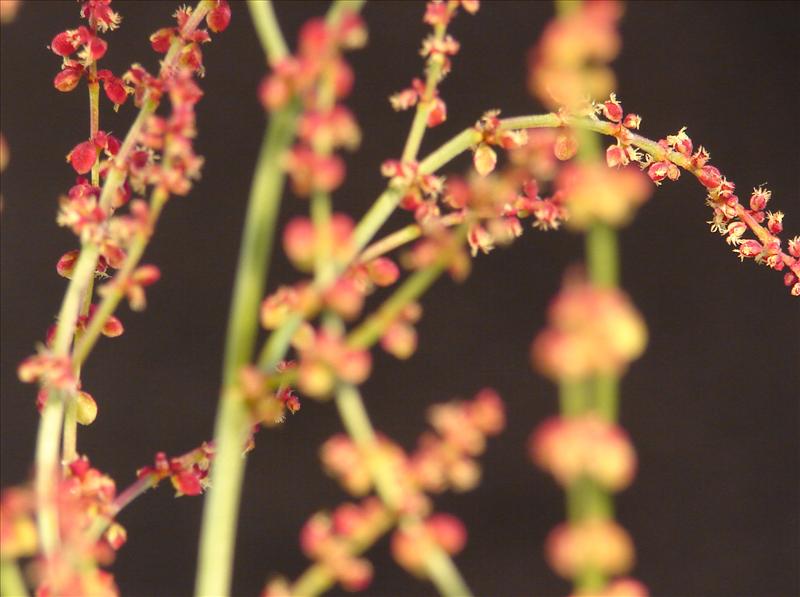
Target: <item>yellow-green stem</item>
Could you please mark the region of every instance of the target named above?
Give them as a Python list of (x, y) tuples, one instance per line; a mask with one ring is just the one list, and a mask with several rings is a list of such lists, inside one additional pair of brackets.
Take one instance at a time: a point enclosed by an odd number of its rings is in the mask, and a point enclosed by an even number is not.
[(274, 65), (288, 55), (288, 49), (280, 29), (274, 10), (273, 4), (271, 0), (248, 0), (247, 3), (251, 18), (262, 46), (267, 56), (267, 60), (269, 64)]
[[(105, 295), (95, 311), (87, 327), (80, 335), (76, 335), (76, 342), (73, 352), (73, 364), (77, 369), (85, 362), (102, 333), (103, 328), (109, 318), (113, 314), (124, 295), (120, 287), (113, 287), (111, 291)], [(150, 240), (150, 232), (138, 232), (128, 249), (124, 263), (115, 276), (119, 280), (126, 280), (133, 272), (139, 263)], [(168, 192), (158, 186), (151, 195), (148, 228), (152, 231), (159, 219), (161, 212), (169, 197)]]
[(211, 485), (204, 508), (195, 592), (198, 596), (227, 595), (230, 589), (240, 494), (245, 461), (242, 453), (251, 422), (246, 406), (234, 396), (238, 372), (252, 357), (258, 326), (258, 307), (263, 294), (277, 214), (283, 189), (284, 177), (280, 159), (294, 137), (298, 106), (292, 105), (272, 115), (259, 155), (251, 188), (230, 311), (224, 358), (222, 387), (214, 433), (215, 455), (211, 473)]
[(0, 597), (28, 597), (29, 593), (23, 576), (17, 561), (4, 558), (0, 560)]

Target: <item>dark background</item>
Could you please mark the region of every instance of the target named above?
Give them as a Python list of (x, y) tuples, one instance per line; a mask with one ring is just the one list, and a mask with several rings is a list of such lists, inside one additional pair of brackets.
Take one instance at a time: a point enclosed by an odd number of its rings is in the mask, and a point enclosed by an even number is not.
[[(618, 497), (618, 517), (635, 538), (639, 563), (634, 573), (659, 596), (798, 595), (798, 304), (781, 284), (781, 275), (738, 260), (708, 226), (703, 190), (687, 176), (662, 187), (622, 235), (624, 284), (647, 319), (652, 337), (647, 352), (623, 380), (622, 420), (637, 445), (641, 469), (633, 486)], [(101, 342), (85, 369), (84, 385), (97, 398), (101, 413), (93, 426), (81, 429), (79, 448), (124, 488), (159, 449), (178, 454), (210, 437), (218, 387), (223, 334), (249, 180), (265, 120), (254, 93), (266, 67), (244, 6), (236, 2), (231, 28), (207, 46), (197, 149), (207, 160), (203, 178), (190, 196), (169, 204), (145, 260), (161, 266), (164, 278), (148, 293), (149, 307), (143, 314), (119, 313), (128, 330), (122, 338)], [(457, 561), (477, 595), (564, 595), (569, 588), (544, 565), (541, 548), (547, 532), (563, 518), (562, 492), (527, 460), (524, 441), (537, 422), (556, 411), (555, 388), (529, 370), (528, 348), (566, 266), (581, 258), (581, 240), (572, 234), (528, 231), (513, 247), (476, 259), (473, 276), (461, 286), (443, 280), (426, 297), (419, 352), (406, 364), (380, 354), (364, 391), (375, 425), (410, 449), (424, 426), (425, 407), (455, 396), (468, 397), (485, 384), (497, 388), (506, 400), (509, 426), (483, 457), (485, 480), (475, 492), (437, 498), (437, 508), (460, 515), (470, 529), (469, 545)], [(655, 3), (631, 2), (623, 26), (625, 49), (615, 65), (625, 109), (642, 114), (644, 135), (658, 138), (687, 125), (692, 138), (710, 149), (713, 160), (743, 191), (767, 181), (774, 193), (771, 208), (786, 211), (787, 237), (800, 232), (798, 133), (800, 3)], [(2, 129), (11, 147), (11, 162), (2, 184), (2, 485), (23, 482), (30, 471), (37, 420), (33, 388), (18, 383), (15, 370), (54, 319), (66, 283), (53, 270), (58, 256), (76, 246), (74, 236), (54, 224), (57, 200), (74, 178), (62, 156), (87, 134), (86, 92), (59, 94), (50, 84), (60, 61), (45, 48), (56, 33), (79, 23), (75, 2), (28, 2), (2, 34)], [(234, 593), (256, 595), (271, 571), (296, 577), (306, 565), (296, 540), (301, 523), (316, 509), (333, 506), (347, 497), (320, 471), (316, 452), (323, 439), (341, 429), (333, 405), (304, 401), (303, 410), (281, 429), (261, 433), (248, 464), (239, 536)], [(372, 35), (368, 49), (350, 55), (358, 80), (350, 103), (365, 130), (362, 150), (348, 160), (348, 180), (336, 197), (338, 208), (361, 215), (383, 187), (379, 162), (399, 155), (411, 114), (393, 114), (385, 98), (421, 72), (422, 3), (376, 2), (363, 11)], [(495, 106), (508, 116), (541, 111), (525, 89), (525, 55), (553, 11), (549, 3), (485, 2), (477, 17), (458, 16), (452, 30), (463, 46), (442, 89), (449, 106), (449, 121), (426, 136), (424, 154)], [(124, 595), (187, 595), (192, 589), (202, 498), (174, 499), (168, 486), (142, 496), (120, 516), (130, 535), (113, 569)], [(133, 61), (156, 65), (146, 36), (169, 23), (174, 2), (118, 4), (124, 19), (121, 29), (107, 36), (110, 46), (105, 65), (118, 73)], [(379, 572), (367, 593), (385, 595), (432, 594), (432, 588), (405, 575), (389, 559), (386, 540), (370, 552)], [(292, 43), (298, 26), (308, 17), (324, 13), (325, 3), (278, 3), (277, 12)], [(130, 102), (115, 115), (103, 98), (101, 128), (123, 135), (134, 115)], [(277, 254), (269, 288), (298, 277)], [(303, 203), (287, 198), (284, 217), (307, 209)], [(464, 156), (446, 171), (459, 171), (469, 164)]]

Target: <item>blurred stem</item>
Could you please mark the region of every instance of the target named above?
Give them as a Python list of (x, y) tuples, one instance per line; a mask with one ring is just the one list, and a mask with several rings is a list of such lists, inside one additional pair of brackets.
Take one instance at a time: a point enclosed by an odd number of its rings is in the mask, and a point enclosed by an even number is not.
[[(354, 348), (367, 348), (376, 342), (387, 328), (407, 305), (421, 296), (434, 283), (447, 267), (453, 255), (453, 251), (458, 249), (445, 250), (433, 264), (417, 271), (406, 279), (401, 285), (380, 307), (349, 334), (347, 343)], [(466, 235), (466, 224), (462, 224), (456, 233), (460, 245)]]
[[(355, 386), (348, 384), (340, 384), (336, 393), (336, 405), (343, 424), (347, 432), (365, 459), (377, 493), (385, 505), (394, 513), (398, 512), (402, 504), (398, 486), (391, 470), (379, 449), (375, 432), (359, 391)], [(425, 545), (425, 567), (431, 581), (441, 595), (456, 597), (465, 597), (472, 594), (450, 556), (437, 545), (431, 542)], [(401, 514), (399, 521), (402, 525), (419, 525), (423, 523), (417, 515)]]
[(267, 56), (268, 63), (274, 65), (282, 59), (288, 54), (288, 48), (280, 29), (274, 10), (273, 2), (270, 0), (248, 0), (247, 3), (253, 23), (262, 46)]
[(251, 188), (229, 318), (223, 369), (223, 382), (218, 409), (214, 435), (216, 453), (211, 471), (211, 485), (204, 509), (196, 583), (196, 594), (200, 596), (229, 594), (230, 589), (238, 512), (245, 460), (242, 453), (250, 425), (250, 417), (245, 405), (234, 397), (238, 371), (251, 360), (258, 327), (258, 307), (263, 295), (276, 219), (284, 182), (284, 174), (281, 167), (281, 157), (293, 139), (298, 108), (294, 104), (275, 113), (271, 117), (258, 159)]
[(0, 561), (0, 596), (5, 597), (28, 597), (29, 593), (17, 560), (2, 558)]

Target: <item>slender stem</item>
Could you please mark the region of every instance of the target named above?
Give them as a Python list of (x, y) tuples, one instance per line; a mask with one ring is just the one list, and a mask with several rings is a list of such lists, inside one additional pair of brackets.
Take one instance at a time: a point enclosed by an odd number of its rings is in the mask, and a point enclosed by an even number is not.
[(595, 286), (606, 288), (613, 288), (618, 284), (619, 276), (619, 267), (617, 235), (614, 229), (607, 224), (598, 221), (590, 227), (586, 234), (586, 254), (589, 278)]
[[(443, 68), (445, 61), (444, 57), (439, 55), (432, 55), (428, 60), (426, 69), (427, 73), (424, 93), (417, 104), (415, 114), (402, 154), (402, 162), (409, 162), (415, 161), (426, 130), (428, 116), (433, 108), (437, 85), (441, 81)], [(434, 42), (440, 42), (444, 39), (446, 32), (446, 26), (439, 24), (434, 27)]]
[[(336, 582), (336, 578), (330, 571), (329, 567), (322, 563), (315, 563), (303, 572), (291, 586), (291, 595), (309, 597), (321, 594), (332, 587)], [(381, 519), (376, 521), (367, 533), (361, 533), (347, 542), (347, 553), (353, 556), (360, 555), (373, 545), (395, 525), (396, 517), (393, 513), (386, 511)]]
[(229, 593), (241, 486), (244, 470), (243, 448), (250, 425), (250, 417), (244, 404), (233, 397), (238, 371), (251, 359), (258, 326), (258, 306), (262, 297), (272, 246), (272, 239), (284, 181), (281, 165), (281, 157), (293, 138), (298, 107), (292, 105), (271, 116), (258, 159), (251, 189), (230, 312), (223, 369), (223, 383), (215, 428), (215, 458), (211, 473), (211, 487), (204, 508), (196, 586), (196, 595), (223, 595)]
[(77, 418), (78, 404), (75, 396), (66, 396), (65, 401), (64, 418), (62, 438), (62, 464), (65, 468), (77, 458)]
[[(399, 288), (370, 316), (348, 335), (348, 345), (357, 348), (366, 348), (374, 344), (405, 307), (424, 293), (435, 282), (445, 269), (452, 256), (452, 250), (447, 250), (432, 264), (416, 272), (407, 278)], [(463, 224), (458, 231), (459, 238), (463, 240), (467, 228)]]
[(262, 46), (264, 49), (269, 63), (274, 65), (282, 59), (288, 54), (288, 48), (279, 26), (274, 10), (273, 4), (271, 0), (249, 0), (247, 2), (253, 24)]
[(0, 597), (28, 597), (29, 593), (18, 563), (16, 560), (3, 558), (0, 561)]
[(37, 516), (37, 528), (43, 554), (48, 557), (55, 553), (60, 541), (59, 530), (58, 513), (55, 503), (56, 485), (58, 481), (58, 453), (61, 427), (64, 408), (63, 396), (56, 392), (50, 392), (41, 414), (36, 446), (36, 468), (35, 485)]
[[(397, 512), (401, 504), (401, 497), (397, 483), (391, 469), (386, 466), (386, 461), (381, 458), (377, 448), (376, 435), (359, 391), (356, 387), (349, 384), (340, 384), (336, 393), (336, 405), (344, 427), (365, 458), (378, 495), (387, 507), (393, 512)], [(472, 594), (457, 568), (448, 554), (435, 544), (430, 543), (425, 546), (425, 567), (430, 579), (441, 595), (464, 597)], [(400, 514), (400, 522), (404, 525), (416, 525), (422, 523), (416, 515)]]
[[(124, 295), (120, 285), (112, 286), (112, 290), (104, 296), (94, 313), (86, 328), (78, 338), (76, 335), (76, 344), (73, 350), (73, 365), (78, 368), (85, 362), (102, 333), (103, 328), (111, 315), (113, 314)], [(138, 232), (128, 249), (125, 261), (114, 278), (118, 280), (125, 280), (131, 275), (140, 262), (145, 250), (149, 243), (151, 236), (149, 232)], [(148, 227), (151, 232), (158, 222), (162, 209), (169, 197), (168, 192), (161, 187), (157, 187), (152, 193), (150, 203), (150, 215)]]

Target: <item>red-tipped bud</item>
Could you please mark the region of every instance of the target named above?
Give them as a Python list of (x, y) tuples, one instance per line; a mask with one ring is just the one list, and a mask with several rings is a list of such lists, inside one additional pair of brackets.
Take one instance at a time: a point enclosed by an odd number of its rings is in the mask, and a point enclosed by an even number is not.
[(604, 116), (609, 120), (613, 122), (620, 122), (623, 117), (623, 110), (621, 104), (616, 99), (615, 94), (612, 94), (609, 100), (604, 102), (602, 109)]
[(61, 276), (70, 279), (74, 270), (80, 251), (76, 249), (68, 252), (61, 256), (56, 265), (57, 273)]
[(283, 242), (284, 251), (295, 266), (302, 271), (310, 271), (313, 265), (315, 246), (315, 237), (313, 225), (308, 218), (300, 217), (291, 219), (284, 229)]
[(626, 128), (638, 130), (640, 128), (642, 120), (641, 116), (632, 113), (626, 115), (623, 121), (623, 124)]
[(624, 166), (628, 164), (629, 160), (624, 148), (619, 145), (612, 145), (607, 148), (606, 153), (606, 157), (607, 165), (612, 168)]
[(73, 54), (79, 48), (79, 42), (75, 34), (77, 32), (67, 30), (56, 35), (51, 42), (50, 49), (56, 54), (63, 57)]
[(166, 53), (169, 49), (172, 40), (175, 35), (175, 32), (173, 28), (162, 28), (151, 35), (149, 39), (153, 50), (159, 53)]
[(379, 257), (366, 264), (367, 271), (371, 281), (376, 285), (380, 287), (384, 287), (389, 286), (395, 283), (399, 277), (399, 268), (391, 259), (384, 257)]
[(227, 0), (217, 0), (216, 6), (207, 14), (206, 21), (209, 27), (213, 32), (218, 33), (224, 31), (229, 26), (231, 18), (231, 9)]
[(776, 235), (781, 233), (783, 229), (782, 220), (784, 216), (783, 212), (779, 211), (775, 212), (767, 212), (767, 228), (771, 233)]
[(427, 117), (427, 125), (430, 129), (443, 123), (447, 118), (447, 108), (445, 103), (441, 98), (437, 97), (433, 99), (433, 105)]
[(53, 83), (56, 89), (62, 92), (69, 92), (76, 88), (82, 77), (84, 70), (83, 66), (79, 65), (68, 66), (59, 72), (55, 77)]
[(751, 210), (756, 211), (761, 211), (765, 209), (771, 197), (771, 191), (759, 187), (759, 188), (753, 190), (749, 203)]
[(85, 174), (91, 170), (97, 158), (97, 149), (95, 145), (92, 141), (85, 141), (74, 147), (67, 156), (67, 160), (78, 174)]
[(720, 186), (722, 179), (720, 171), (715, 167), (711, 165), (705, 165), (697, 175), (700, 182), (709, 189), (715, 189)]

